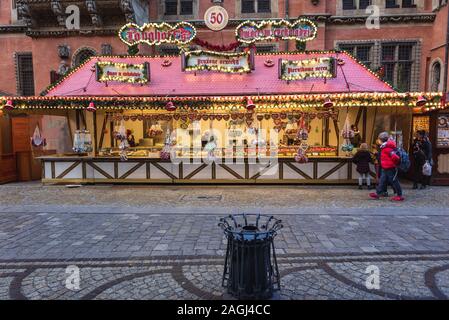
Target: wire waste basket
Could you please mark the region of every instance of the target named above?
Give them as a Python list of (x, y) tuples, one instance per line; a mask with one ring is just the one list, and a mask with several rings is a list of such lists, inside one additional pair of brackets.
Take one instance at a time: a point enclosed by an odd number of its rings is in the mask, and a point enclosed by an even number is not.
[(252, 214), (236, 214), (220, 219), (219, 226), (222, 228), (227, 239), (227, 247), (222, 282), (223, 287), (226, 287), (229, 294), (239, 299), (268, 299), (272, 297), (274, 290), (280, 290), (280, 279), (274, 244), (274, 238), (279, 230), (283, 227), (280, 220), (268, 215)]

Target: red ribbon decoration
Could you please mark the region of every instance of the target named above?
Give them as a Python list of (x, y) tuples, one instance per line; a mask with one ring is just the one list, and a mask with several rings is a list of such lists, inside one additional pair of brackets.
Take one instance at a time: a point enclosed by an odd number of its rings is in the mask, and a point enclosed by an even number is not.
[(239, 47), (240, 43), (238, 42), (234, 42), (228, 45), (218, 45), (210, 44), (209, 42), (201, 40), (202, 39), (196, 38), (192, 41), (196, 44), (200, 46), (208, 49), (208, 50), (221, 52), (222, 51), (232, 51)]

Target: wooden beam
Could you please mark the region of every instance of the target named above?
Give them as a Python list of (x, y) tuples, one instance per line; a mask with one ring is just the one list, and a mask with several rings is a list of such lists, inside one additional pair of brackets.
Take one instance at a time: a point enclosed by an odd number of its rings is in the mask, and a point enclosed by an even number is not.
[(106, 129), (107, 119), (108, 119), (108, 115), (109, 114), (105, 113), (103, 122), (101, 131), (99, 143), (98, 148), (100, 150), (102, 148), (104, 139), (104, 133)]
[(94, 139), (94, 155), (97, 156), (98, 152), (98, 145), (97, 126), (97, 119), (96, 112), (93, 112), (93, 125), (94, 133), (93, 131)]

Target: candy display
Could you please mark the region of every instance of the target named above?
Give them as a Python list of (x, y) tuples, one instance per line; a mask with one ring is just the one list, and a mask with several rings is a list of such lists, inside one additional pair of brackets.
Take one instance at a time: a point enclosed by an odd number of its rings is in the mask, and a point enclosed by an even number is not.
[(74, 135), (74, 139), (73, 146), (72, 150), (77, 153), (81, 153), (92, 152), (92, 141), (90, 132), (87, 130), (76, 130)]

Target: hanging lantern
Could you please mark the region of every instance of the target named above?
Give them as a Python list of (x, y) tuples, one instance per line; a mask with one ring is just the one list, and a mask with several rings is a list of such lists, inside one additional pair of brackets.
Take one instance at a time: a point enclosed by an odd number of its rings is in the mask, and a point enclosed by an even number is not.
[(95, 112), (96, 110), (96, 109), (95, 105), (93, 101), (91, 101), (86, 109), (87, 111), (91, 112)]
[(7, 100), (7, 101), (3, 108), (7, 110), (11, 110), (15, 109), (14, 104), (13, 106), (13, 101), (11, 100)]
[(324, 109), (325, 108), (329, 108), (333, 107), (333, 103), (329, 97), (328, 97), (323, 104)]
[(426, 105), (427, 101), (427, 99), (422, 95), (421, 94), (418, 98), (418, 100), (416, 102), (416, 106), (421, 107), (425, 105)]
[(252, 99), (248, 97), (247, 99), (247, 103), (246, 108), (248, 110), (253, 110), (255, 108), (255, 104), (253, 103)]
[(176, 110), (176, 106), (172, 103), (174, 102), (168, 101), (165, 107), (165, 109), (168, 111), (174, 111)]

